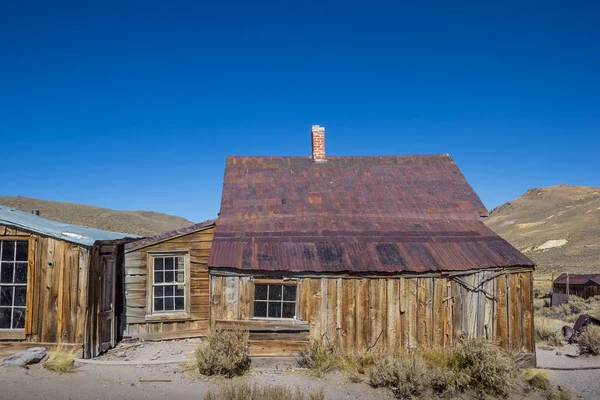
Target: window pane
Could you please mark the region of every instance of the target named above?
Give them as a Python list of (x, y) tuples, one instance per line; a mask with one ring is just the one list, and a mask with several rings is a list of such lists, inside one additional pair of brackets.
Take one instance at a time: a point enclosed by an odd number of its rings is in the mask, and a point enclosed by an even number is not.
[(176, 257), (175, 262), (176, 260), (175, 269), (178, 270), (183, 270), (184, 268), (184, 257), (182, 256), (178, 256), (180, 257)]
[(15, 272), (14, 282), (17, 283), (27, 283), (27, 278), (28, 264), (26, 263), (20, 262), (15, 264), (16, 267)]
[(11, 308), (0, 308), (0, 329), (11, 329)]
[(176, 287), (176, 290), (175, 295), (178, 296), (184, 296), (184, 286), (182, 285), (180, 285)]
[(255, 285), (255, 294), (254, 299), (257, 300), (266, 300), (267, 298), (267, 285)]
[(155, 257), (157, 258), (154, 258), (154, 267), (155, 271), (160, 271), (164, 269), (164, 263), (163, 258), (159, 257)]
[(156, 272), (155, 270), (154, 277), (154, 282), (157, 283), (163, 283), (165, 282), (164, 277), (164, 272), (160, 271)]
[(164, 299), (165, 311), (175, 310), (174, 309), (174, 299), (171, 297), (167, 297)]
[(15, 242), (13, 241), (2, 241), (2, 258), (1, 256), (2, 261), (14, 261), (15, 255)]
[(22, 307), (26, 306), (26, 299), (27, 287), (25, 286), (18, 286), (14, 288), (14, 306), (22, 306)]
[(14, 308), (13, 311), (13, 329), (23, 329), (25, 324), (25, 309), (23, 308)]
[(294, 318), (295, 316), (295, 303), (291, 302), (290, 303), (284, 302), (283, 305), (283, 318)]
[(174, 287), (172, 286), (164, 286), (165, 296), (170, 297), (172, 297), (174, 292)]
[(268, 307), (268, 317), (273, 318), (280, 318), (281, 316), (281, 302), (269, 302)]
[(175, 300), (175, 310), (184, 310), (184, 297), (176, 297)]
[(174, 273), (175, 272), (166, 270), (165, 273), (165, 277), (164, 282), (173, 282), (174, 280)]
[(14, 263), (2, 263), (0, 269), (1, 269), (0, 274), (0, 282), (3, 283), (13, 283), (13, 275)]
[(281, 300), (282, 296), (282, 286), (284, 285), (269, 285), (269, 300)]
[(13, 292), (13, 287), (11, 286), (4, 286), (0, 287), (0, 306), (11, 306), (12, 304)]
[(28, 242), (26, 241), (19, 241), (17, 242), (16, 261), (28, 261)]
[(165, 257), (165, 270), (173, 270), (174, 268), (173, 257)]
[(254, 304), (254, 317), (266, 317), (267, 315), (267, 303), (265, 302), (259, 302), (255, 301)]
[(177, 277), (177, 282), (182, 283), (184, 282), (184, 272), (181, 270), (180, 270), (176, 273)]
[(164, 296), (163, 287), (154, 287), (154, 296), (157, 297), (162, 297)]
[(284, 291), (283, 300), (288, 301), (296, 301), (296, 286), (288, 285), (284, 285)]
[(164, 305), (163, 298), (155, 298), (154, 301), (154, 310), (157, 311), (164, 311)]

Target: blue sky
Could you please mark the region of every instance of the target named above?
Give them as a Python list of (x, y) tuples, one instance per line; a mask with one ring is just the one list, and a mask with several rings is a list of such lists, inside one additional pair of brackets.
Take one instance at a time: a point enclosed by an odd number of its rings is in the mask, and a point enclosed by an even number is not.
[(180, 2), (4, 1), (0, 6), (0, 147), (4, 170), (0, 194), (76, 202), (118, 209), (148, 209), (178, 215), (197, 221), (214, 217), (219, 210), (225, 155), (310, 155), (310, 125), (325, 125), (328, 155), (378, 155), (450, 153), (489, 209), (517, 197), (529, 188), (565, 183), (600, 186), (600, 2), (462, 2), (458, 1), (388, 2)]

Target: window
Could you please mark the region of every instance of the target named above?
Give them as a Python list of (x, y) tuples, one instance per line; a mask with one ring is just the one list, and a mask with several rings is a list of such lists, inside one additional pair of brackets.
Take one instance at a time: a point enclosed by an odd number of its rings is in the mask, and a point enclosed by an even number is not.
[(297, 288), (295, 284), (255, 284), (254, 303), (254, 317), (279, 318), (295, 318), (296, 312), (296, 290)]
[(0, 240), (0, 329), (24, 329), (25, 324), (26, 302), (28, 270), (28, 241), (6, 241)]
[(153, 261), (153, 312), (161, 312), (186, 311), (186, 293), (185, 286), (186, 282), (185, 259), (184, 255), (158, 255), (152, 257)]

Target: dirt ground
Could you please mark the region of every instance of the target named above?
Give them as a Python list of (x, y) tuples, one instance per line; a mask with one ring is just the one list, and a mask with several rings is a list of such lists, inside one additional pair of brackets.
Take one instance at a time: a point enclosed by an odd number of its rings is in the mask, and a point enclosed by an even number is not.
[[(124, 343), (95, 360), (93, 364), (77, 363), (76, 372), (71, 374), (60, 374), (48, 371), (40, 365), (34, 365), (27, 368), (11, 367), (0, 367), (0, 399), (123, 399), (202, 399), (207, 392), (238, 381), (261, 384), (282, 384), (307, 390), (323, 389), (326, 399), (384, 399), (389, 400), (394, 398), (389, 389), (374, 389), (367, 384), (367, 376), (361, 376), (365, 382), (352, 382), (345, 373), (329, 373), (323, 378), (317, 378), (298, 368), (293, 358), (281, 360), (275, 363), (270, 360), (257, 358), (253, 360), (252, 370), (246, 377), (232, 379), (204, 377), (189, 369), (197, 339), (175, 341)], [(575, 389), (581, 398), (587, 400), (598, 399), (600, 391), (600, 370), (580, 371), (550, 371), (550, 378), (554, 384)], [(571, 367), (600, 365), (600, 360), (592, 358), (575, 358), (567, 356), (577, 351), (573, 348), (568, 347), (559, 349), (538, 349), (538, 367)], [(544, 397), (538, 393), (531, 393), (526, 397), (521, 394), (512, 395), (511, 400), (521, 399), (540, 400)], [(161, 379), (169, 382), (140, 382), (146, 379)], [(148, 364), (165, 361), (174, 362), (170, 364)]]

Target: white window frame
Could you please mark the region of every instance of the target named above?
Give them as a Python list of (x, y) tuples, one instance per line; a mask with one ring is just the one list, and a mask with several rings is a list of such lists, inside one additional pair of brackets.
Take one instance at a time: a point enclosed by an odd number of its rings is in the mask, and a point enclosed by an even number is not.
[[(0, 306), (4, 309), (7, 308), (11, 310), (11, 319), (10, 328), (1, 328), (0, 332), (24, 332), (27, 321), (27, 304), (30, 278), (29, 257), (30, 253), (28, 248), (33, 244), (27, 238), (21, 239), (9, 239), (0, 237), (0, 273), (5, 264), (13, 264), (13, 283), (4, 283), (0, 282), (0, 287), (13, 287), (11, 306)], [(22, 263), (26, 265), (27, 275), (25, 283), (15, 283), (14, 281), (16, 265), (18, 263)], [(8, 261), (4, 261), (1, 259), (3, 248), (5, 242), (12, 242), (15, 244), (15, 248), (12, 260)], [(27, 261), (16, 261), (16, 242), (23, 242), (27, 243)], [(14, 306), (16, 287), (25, 287), (26, 293), (26, 300), (24, 306)], [(13, 322), (14, 310), (15, 308), (23, 310), (24, 327), (20, 328), (13, 328)]]
[[(183, 320), (191, 318), (190, 273), (190, 263), (189, 250), (176, 250), (178, 251), (160, 252), (149, 252), (147, 256), (147, 309), (146, 320)], [(176, 310), (154, 311), (154, 290), (155, 286), (177, 286), (182, 284), (174, 283), (168, 283), (155, 285), (154, 278), (154, 259), (163, 257), (184, 257), (184, 310)]]
[[(299, 284), (295, 281), (288, 281), (280, 280), (282, 281), (266, 280), (262, 281), (260, 280), (253, 281), (252, 304), (252, 318), (255, 319), (278, 320), (287, 321), (298, 319), (298, 310)], [(283, 315), (283, 303), (294, 303), (294, 317), (284, 317), (254, 316), (256, 302), (266, 303), (267, 307), (267, 316), (269, 303), (273, 303), (276, 302), (281, 303), (282, 310), (281, 315)], [(281, 300), (269, 300), (270, 286), (275, 286), (273, 285), (294, 286), (296, 289), (295, 301), (287, 301), (283, 299), (283, 292)], [(257, 285), (267, 285), (267, 300), (256, 300), (255, 297)]]

